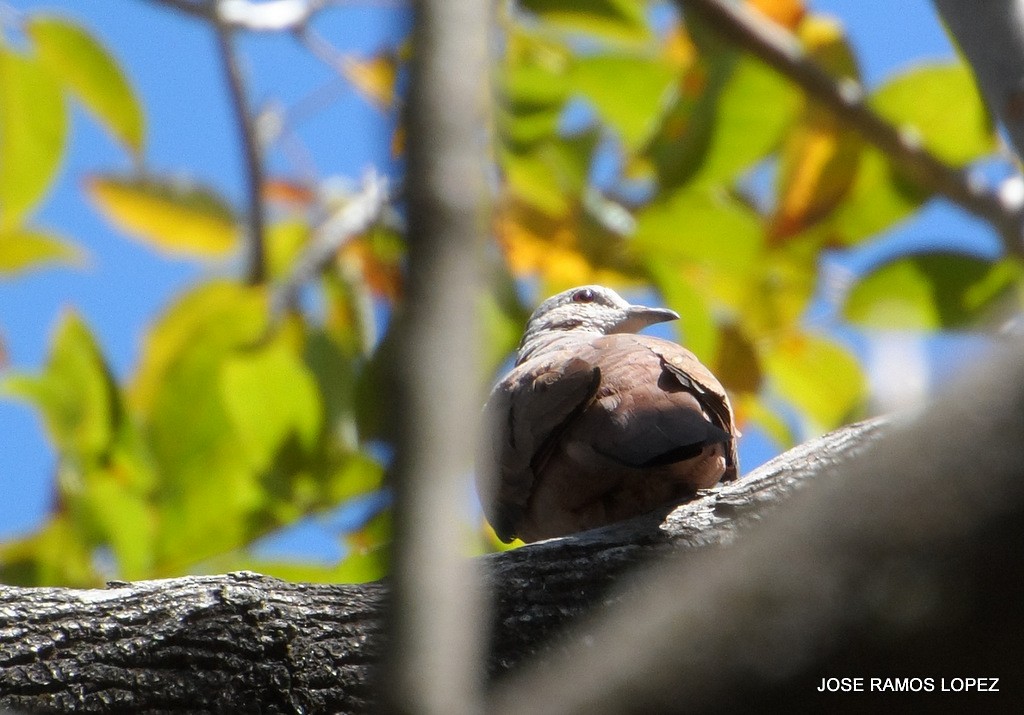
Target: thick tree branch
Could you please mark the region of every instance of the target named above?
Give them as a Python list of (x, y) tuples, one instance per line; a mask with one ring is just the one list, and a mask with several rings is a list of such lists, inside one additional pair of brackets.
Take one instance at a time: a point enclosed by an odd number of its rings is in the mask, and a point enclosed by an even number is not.
[[(743, 703), (818, 706), (828, 703), (815, 694), (819, 678), (839, 674), (1003, 677), (1003, 691), (1012, 694), (1024, 629), (1020, 574), (1024, 558), (1020, 521), (1024, 514), (1024, 439), (1024, 364), (1017, 351), (911, 422), (894, 425), (881, 421), (852, 425), (787, 453), (741, 480), (714, 490), (679, 508), (663, 524), (654, 516), (489, 557), (479, 562), (495, 595), (490, 671), (496, 675), (525, 662), (529, 669), (502, 683), (492, 707), (505, 712), (566, 712), (707, 711)], [(370, 670), (383, 652), (381, 618), (386, 589), (380, 583), (350, 586), (290, 584), (250, 573), (125, 584), (94, 591), (0, 587), (0, 706), (39, 712), (127, 712), (180, 709), (195, 712), (377, 712)], [(646, 576), (631, 569), (665, 553), (671, 564)], [(567, 639), (560, 631), (571, 620), (578, 624)], [(951, 707), (963, 702), (946, 693), (942, 702)]]
[(934, 0), (934, 4), (968, 60), (990, 109), (1004, 124), (1019, 157), (1024, 157), (1024, 2), (1020, 0), (988, 0), (981, 2), (970, 0)]
[(807, 55), (794, 37), (762, 16), (748, 5), (727, 0), (675, 0), (683, 12), (700, 15), (719, 33), (738, 46), (754, 55), (796, 84), (819, 103), (829, 108), (879, 149), (914, 182), (941, 195), (991, 224), (1000, 236), (1008, 253), (1024, 257), (1024, 210), (1020, 204), (1002, 200), (999, 195), (971, 181), (967, 173), (953, 168), (923, 147), (915, 136), (894, 126), (870, 109), (861, 86), (849, 79), (838, 81), (826, 73)]
[(405, 121), (408, 132), (408, 293), (396, 326), (399, 351), (395, 377), (399, 441), (394, 472), (393, 602), (389, 612), (389, 655), (381, 693), (390, 712), (456, 714), (478, 712), (481, 695), (481, 657), (480, 598), (475, 572), (462, 554), (464, 536), (452, 510), (466, 502), (465, 482), (478, 419), (476, 302), (480, 287), (480, 251), (487, 221), (487, 158), (482, 130), (488, 88), (490, 3), (479, 0), (429, 0), (414, 4), (413, 57)]

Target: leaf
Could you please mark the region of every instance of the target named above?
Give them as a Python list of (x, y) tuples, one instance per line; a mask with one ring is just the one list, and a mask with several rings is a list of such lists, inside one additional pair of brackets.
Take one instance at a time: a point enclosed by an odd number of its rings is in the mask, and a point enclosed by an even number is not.
[(667, 262), (682, 271), (688, 283), (713, 306), (723, 304), (738, 311), (746, 299), (750, 277), (755, 270), (763, 249), (764, 239), (760, 218), (749, 209), (720, 188), (699, 184), (692, 184), (663, 196), (637, 214), (637, 229), (629, 244), (629, 250), (642, 263)]
[[(769, 240), (776, 243), (801, 231), (830, 213), (846, 195), (855, 181), (863, 142), (857, 133), (839, 121), (833, 112), (808, 99), (796, 123), (787, 135), (781, 152), (778, 179), (778, 202), (769, 223)], [(813, 16), (802, 21), (800, 34), (811, 57), (834, 76), (859, 78), (855, 57), (838, 22)]]
[(737, 58), (731, 51), (702, 48), (699, 63), (684, 72), (674, 101), (663, 115), (646, 152), (656, 169), (662, 188), (667, 189), (692, 181), (705, 183), (734, 181), (739, 173), (763, 159), (778, 143), (798, 106), (799, 95), (793, 88), (762, 64), (748, 57)]
[(578, 56), (572, 64), (569, 77), (573, 87), (592, 102), (602, 119), (617, 131), (628, 150), (638, 149), (649, 137), (655, 127), (657, 116), (666, 98), (674, 75), (665, 62), (638, 55), (604, 54)]
[(544, 281), (543, 290), (551, 293), (584, 283), (599, 283), (621, 285), (637, 274), (637, 267), (627, 254), (624, 241), (597, 222), (588, 220), (584, 211), (577, 205), (565, 218), (555, 218), (514, 197), (507, 200), (495, 213), (495, 234), (504, 252), (511, 272), (519, 277), (540, 273)]
[(395, 103), (395, 87), (397, 76), (397, 56), (385, 52), (366, 60), (347, 55), (342, 56), (341, 67), (342, 73), (356, 89), (382, 111), (390, 109)]
[(824, 227), (833, 243), (845, 245), (854, 245), (881, 232), (909, 214), (927, 198), (927, 193), (903, 179), (895, 172), (884, 155), (874, 147), (864, 146), (854, 181), (845, 198), (826, 221)]
[(105, 455), (112, 443), (120, 408), (116, 387), (91, 332), (77, 315), (70, 313), (64, 316), (54, 335), (45, 367), (39, 375), (13, 374), (0, 383), (0, 390), (21, 398), (35, 405), (41, 412), (51, 436), (60, 451), (79, 464), (86, 464)]
[(762, 364), (776, 391), (803, 411), (810, 419), (815, 431), (822, 431), (840, 425), (861, 402), (865, 395), (865, 381), (856, 359), (844, 348), (822, 337), (801, 333), (793, 333), (762, 351)]
[(1024, 271), (1019, 263), (1009, 258), (993, 262), (967, 255), (951, 253), (931, 253), (904, 257), (885, 264), (864, 276), (853, 286), (843, 308), (844, 316), (852, 322), (865, 327), (918, 330), (953, 329), (976, 326), (1002, 301), (1016, 295), (1018, 305), (1024, 278)]
[(0, 274), (15, 274), (36, 268), (51, 262), (75, 265), (83, 262), (82, 253), (77, 247), (51, 234), (30, 228), (0, 233)]
[(212, 555), (240, 547), (270, 526), (262, 516), (272, 507), (267, 487), (252, 466), (255, 448), (238, 435), (234, 418), (223, 398), (222, 375), (225, 363), (247, 350), (257, 350), (268, 325), (267, 290), (222, 281), (205, 284), (186, 293), (158, 319), (145, 340), (138, 373), (130, 391), (131, 402), (147, 435), (153, 459), (161, 478), (161, 498), (157, 505), (161, 524), (188, 524), (188, 529), (161, 529), (157, 535), (156, 562), (161, 573), (177, 573)]
[(50, 69), (55, 77), (70, 89), (111, 134), (137, 156), (141, 156), (144, 142), (145, 125), (142, 107), (127, 78), (112, 55), (91, 35), (82, 27), (53, 16), (36, 15), (27, 20), (24, 31), (33, 41), (42, 63)]
[(800, 24), (806, 13), (806, 8), (803, 0), (748, 0), (748, 4), (756, 9), (774, 22), (791, 31), (795, 31)]
[(237, 219), (226, 202), (211, 190), (195, 184), (176, 182), (160, 178), (130, 178), (96, 175), (88, 179), (86, 187), (93, 201), (109, 220), (122, 230), (166, 252), (209, 257), (220, 256), (234, 249), (238, 243), (240, 231)]
[(267, 469), (287, 440), (294, 438), (302, 450), (311, 451), (321, 428), (322, 410), (316, 384), (310, 372), (283, 343), (277, 341), (267, 347), (237, 353), (225, 360), (220, 369), (220, 394), (230, 422), (252, 467), (261, 471)]
[(184, 293), (155, 320), (145, 337), (137, 371), (128, 391), (131, 403), (144, 417), (148, 416), (160, 394), (165, 391), (170, 376), (191, 353), (199, 350), (223, 353), (236, 346), (254, 344), (266, 330), (266, 295), (263, 290), (249, 289), (229, 281), (221, 280), (204, 283)]
[(949, 163), (959, 166), (992, 152), (996, 146), (991, 118), (979, 96), (968, 68), (962, 64), (935, 64), (912, 69), (887, 82), (870, 97), (870, 105), (883, 116), (897, 125), (910, 127), (918, 133), (924, 146)]
[(649, 31), (646, 21), (644, 3), (637, 0), (590, 0), (584, 4), (574, 0), (520, 0), (518, 6), (535, 14), (545, 21), (572, 31), (591, 34), (613, 40), (642, 41), (648, 39)]
[(63, 153), (67, 129), (66, 109), (57, 83), (36, 59), (22, 56), (0, 47), (0, 231), (8, 230), (19, 225), (45, 195), (56, 175)]

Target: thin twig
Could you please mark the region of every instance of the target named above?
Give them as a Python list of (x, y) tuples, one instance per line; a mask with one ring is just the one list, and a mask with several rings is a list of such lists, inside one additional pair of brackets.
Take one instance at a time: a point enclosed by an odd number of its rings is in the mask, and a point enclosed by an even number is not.
[(381, 218), (389, 198), (389, 188), (387, 178), (371, 171), (364, 179), (362, 188), (344, 207), (329, 216), (317, 228), (309, 244), (296, 260), (288, 278), (275, 289), (271, 302), (273, 322), (277, 322), (287, 307), (293, 304), (300, 287), (323, 270), (325, 266), (333, 260), (338, 250), (352, 238), (366, 231)]
[(248, 103), (242, 70), (232, 44), (232, 29), (220, 21), (214, 21), (217, 43), (230, 91), (232, 103), (242, 144), (247, 177), (248, 211), (247, 225), (249, 254), (246, 279), (250, 285), (262, 284), (266, 279), (264, 242), (264, 205), (262, 193), (264, 178), (260, 146), (252, 114)]
[(950, 166), (923, 147), (912, 133), (899, 130), (868, 107), (862, 87), (851, 80), (836, 81), (808, 56), (794, 37), (746, 5), (725, 0), (675, 0), (683, 11), (700, 15), (719, 33), (738, 46), (754, 55), (799, 86), (819, 103), (826, 106), (878, 148), (913, 181), (941, 195), (991, 224), (999, 234), (1007, 252), (1024, 256), (1024, 244), (1021, 240), (1024, 223), (1024, 212), (1002, 201), (997, 194), (971, 181), (967, 173)]

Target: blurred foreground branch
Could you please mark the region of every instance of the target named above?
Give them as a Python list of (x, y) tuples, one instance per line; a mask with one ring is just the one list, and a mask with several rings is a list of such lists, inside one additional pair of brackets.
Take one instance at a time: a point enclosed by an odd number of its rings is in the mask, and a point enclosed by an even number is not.
[[(1020, 681), (1024, 549), (1024, 362), (1017, 344), (919, 414), (899, 422), (875, 421), (847, 427), (786, 453), (743, 479), (682, 505), (658, 528), (658, 519), (643, 519), (488, 557), (478, 562), (495, 595), (489, 668), (492, 676), (516, 668), (501, 681), (487, 712), (571, 712), (708, 711), (756, 701), (760, 707), (823, 705), (817, 682), (835, 675), (998, 677), (1011, 696)], [(163, 709), (186, 702), (192, 711), (248, 710), (258, 701), (264, 712), (376, 712), (368, 677), (383, 651), (380, 616), (386, 588), (380, 583), (350, 586), (290, 584), (249, 574), (114, 585), (108, 592), (0, 587), (0, 705), (34, 710), (100, 711), (106, 708)], [(645, 573), (630, 570), (654, 555), (668, 553)], [(945, 692), (943, 703), (950, 707), (965, 701)]]
[(457, 508), (467, 499), (465, 476), (469, 468), (479, 411), (476, 302), (480, 287), (480, 255), (488, 221), (484, 113), (488, 98), (489, 38), (492, 31), (489, 2), (474, 0), (434, 0), (414, 3), (412, 71), (404, 121), (408, 134), (407, 202), (408, 292), (397, 319), (398, 358), (393, 366), (398, 440), (392, 483), (395, 497), (390, 608), (387, 613), (388, 653), (380, 686), (385, 707), (388, 712), (451, 715), (479, 712), (482, 691), (480, 596), (475, 572), (463, 555), (463, 535)]
[[(996, 192), (988, 190), (971, 179), (967, 172), (951, 167), (926, 149), (914, 135), (894, 126), (868, 107), (862, 86), (850, 79), (835, 80), (807, 55), (796, 38), (746, 4), (722, 0), (676, 0), (682, 11), (699, 15), (724, 37), (754, 55), (794, 83), (886, 154), (890, 161), (917, 184), (944, 197), (991, 224), (1001, 238), (1008, 253), (1024, 257), (1024, 203), (1005, 200)], [(952, 1), (938, 3), (940, 7), (958, 5), (972, 17), (969, 23), (975, 23), (976, 3), (959, 3)], [(1024, 94), (1018, 104), (1024, 108)], [(979, 25), (975, 31), (985, 33)], [(999, 4), (1004, 5), (1010, 0), (1003, 0)]]

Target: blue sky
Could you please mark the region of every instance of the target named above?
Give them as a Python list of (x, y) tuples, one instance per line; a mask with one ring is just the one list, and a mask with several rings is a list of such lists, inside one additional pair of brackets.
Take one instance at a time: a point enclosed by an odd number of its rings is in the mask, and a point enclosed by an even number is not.
[[(129, 157), (89, 118), (76, 109), (67, 157), (58, 182), (36, 220), (85, 248), (89, 263), (79, 268), (50, 268), (0, 282), (0, 329), (12, 367), (35, 370), (45, 357), (49, 336), (63, 310), (73, 305), (97, 334), (116, 375), (129, 375), (135, 363), (144, 329), (175, 294), (201, 276), (236, 268), (168, 258), (117, 233), (89, 206), (81, 190), (81, 179), (91, 172), (129, 170)], [(241, 155), (211, 32), (196, 21), (143, 0), (99, 0), (40, 3), (27, 0), (0, 0), (0, 4), (22, 11), (49, 10), (75, 18), (100, 37), (126, 67), (147, 111), (147, 166), (154, 172), (190, 175), (215, 186), (238, 206), (242, 205)], [(840, 17), (856, 47), (867, 85), (874, 86), (896, 69), (927, 60), (950, 59), (953, 53), (929, 1), (901, 0), (898, 13), (885, 0), (819, 0), (811, 8)], [(23, 405), (0, 400), (0, 539), (32, 529), (45, 516), (55, 460), (35, 413)], [(313, 115), (299, 128), (321, 174), (358, 178), (370, 165), (391, 173), (389, 119), (349, 89), (326, 109)], [(259, 103), (276, 97), (288, 106), (333, 79), (332, 73), (288, 36), (253, 35), (242, 38), (252, 97)], [(408, 13), (397, 3), (367, 0), (320, 13), (314, 27), (340, 49), (363, 56), (397, 43), (408, 30)], [(921, 240), (952, 241), (990, 252), (997, 247), (988, 229), (938, 201), (921, 216), (894, 231), (887, 245), (921, 245)], [(958, 344), (932, 352), (952, 365), (963, 348)], [(841, 260), (869, 262), (882, 245)], [(5, 38), (18, 40), (6, 27)]]

